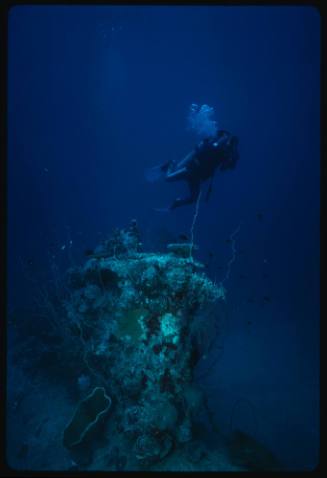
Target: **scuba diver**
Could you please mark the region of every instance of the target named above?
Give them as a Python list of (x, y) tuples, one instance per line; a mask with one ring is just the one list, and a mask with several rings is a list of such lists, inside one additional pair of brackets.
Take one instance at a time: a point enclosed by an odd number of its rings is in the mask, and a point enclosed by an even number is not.
[(227, 131), (218, 129), (214, 135), (205, 137), (195, 148), (195, 149), (179, 162), (169, 160), (163, 164), (147, 170), (146, 175), (147, 180), (152, 182), (164, 176), (166, 182), (172, 182), (182, 180), (187, 181), (190, 192), (189, 196), (185, 198), (176, 198), (168, 209), (156, 209), (159, 211), (171, 211), (181, 206), (194, 203), (197, 200), (200, 190), (201, 183), (210, 179), (209, 187), (206, 196), (206, 201), (208, 201), (212, 190), (213, 178), (216, 170), (225, 171), (229, 169), (234, 169), (239, 158), (238, 145), (238, 138)]

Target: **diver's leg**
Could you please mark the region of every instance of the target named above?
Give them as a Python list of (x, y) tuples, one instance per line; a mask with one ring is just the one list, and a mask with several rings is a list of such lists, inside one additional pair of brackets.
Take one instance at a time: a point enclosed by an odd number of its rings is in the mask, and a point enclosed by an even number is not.
[(187, 177), (187, 171), (186, 167), (182, 168), (181, 168), (172, 172), (168, 172), (165, 177), (165, 179), (167, 182), (171, 182), (186, 179)]
[(173, 164), (173, 160), (169, 160), (167, 161), (161, 165), (160, 166), (161, 171), (166, 172), (170, 169), (171, 169), (171, 168)]
[(188, 165), (194, 160), (194, 158), (195, 154), (193, 150), (192, 152), (186, 155), (181, 161), (177, 162), (172, 160), (164, 164), (162, 167), (165, 167), (165, 170), (169, 179), (175, 180), (180, 179), (186, 179), (184, 173), (186, 173)]
[(152, 183), (155, 182), (160, 179), (165, 177), (166, 175), (170, 175), (171, 171), (175, 171), (175, 161), (171, 160), (166, 161), (166, 162), (156, 166), (145, 169), (144, 174), (147, 181)]
[(188, 184), (189, 184), (190, 194), (188, 197), (183, 199), (179, 198), (175, 199), (175, 200), (170, 207), (171, 210), (175, 209), (178, 207), (194, 203), (197, 199), (200, 191), (200, 181), (189, 181)]
[(198, 180), (192, 180), (194, 181), (189, 181), (190, 197), (192, 199), (192, 203), (196, 201), (200, 192), (200, 181)]

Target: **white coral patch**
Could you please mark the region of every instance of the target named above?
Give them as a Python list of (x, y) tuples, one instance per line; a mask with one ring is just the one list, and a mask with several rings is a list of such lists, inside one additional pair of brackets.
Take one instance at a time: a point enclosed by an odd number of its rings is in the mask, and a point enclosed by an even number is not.
[(179, 330), (178, 324), (178, 320), (174, 315), (170, 313), (167, 313), (162, 316), (161, 321), (161, 330), (164, 336), (166, 337), (170, 336), (174, 336), (178, 334)]

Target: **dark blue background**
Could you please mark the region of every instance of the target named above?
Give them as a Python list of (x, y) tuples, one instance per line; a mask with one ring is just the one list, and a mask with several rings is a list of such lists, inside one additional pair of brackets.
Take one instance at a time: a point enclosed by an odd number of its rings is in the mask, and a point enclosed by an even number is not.
[[(146, 248), (158, 246), (158, 235), (189, 233), (195, 207), (186, 207), (169, 214), (157, 214), (151, 208), (166, 206), (186, 189), (183, 184), (145, 183), (143, 169), (169, 159), (179, 159), (196, 144), (197, 137), (186, 129), (186, 116), (191, 103), (206, 103), (215, 108), (218, 124), (238, 135), (240, 140), (240, 160), (235, 171), (217, 175), (210, 203), (201, 202), (194, 232), (195, 241), (200, 247), (198, 257), (205, 261), (210, 250), (216, 259), (209, 274), (218, 281), (223, 279), (232, 251), (226, 240), (242, 221), (235, 247), (243, 250), (233, 265), (227, 286), (229, 315), (224, 336), (224, 354), (207, 383), (214, 388), (212, 401), (223, 428), (227, 426), (233, 405), (238, 398), (250, 399), (256, 409), (256, 426), (245, 400), (235, 413), (234, 424), (252, 433), (269, 445), (288, 466), (302, 469), (316, 466), (319, 456), (319, 295), (320, 61), (320, 16), (314, 8), (306, 7), (13, 7), (9, 19), (8, 119), (8, 241), (9, 307), (21, 306), (31, 301), (31, 291), (21, 266), (28, 261), (31, 276), (48, 272), (51, 258), (64, 265), (69, 262), (67, 251), (76, 263), (82, 262), (84, 248), (95, 246), (113, 227), (123, 227), (134, 217), (138, 219)], [(257, 212), (263, 212), (263, 221), (258, 221)], [(271, 298), (270, 304), (263, 301), (264, 295)]]

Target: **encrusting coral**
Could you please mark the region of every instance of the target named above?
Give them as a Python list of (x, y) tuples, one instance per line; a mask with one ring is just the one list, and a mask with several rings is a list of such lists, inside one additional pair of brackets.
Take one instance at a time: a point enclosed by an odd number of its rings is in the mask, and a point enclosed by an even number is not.
[(102, 445), (101, 456), (108, 457), (101, 461), (97, 456), (98, 450), (94, 450), (93, 465), (97, 459), (100, 469), (105, 467), (113, 447), (123, 459), (125, 469), (146, 469), (193, 440), (193, 421), (203, 403), (203, 397), (193, 382), (194, 369), (201, 355), (194, 339), (196, 328), (192, 322), (202, 309), (211, 303), (225, 299), (225, 290), (211, 282), (203, 271), (203, 265), (192, 258), (189, 253), (191, 245), (169, 245), (166, 254), (143, 252), (136, 221), (132, 221), (129, 227), (120, 231), (115, 229), (113, 236), (89, 254), (84, 266), (69, 270), (69, 285), (71, 293), (65, 304), (68, 319), (77, 330), (83, 344), (85, 372), (92, 375), (97, 385), (104, 387), (113, 404), (107, 419), (106, 445)]

